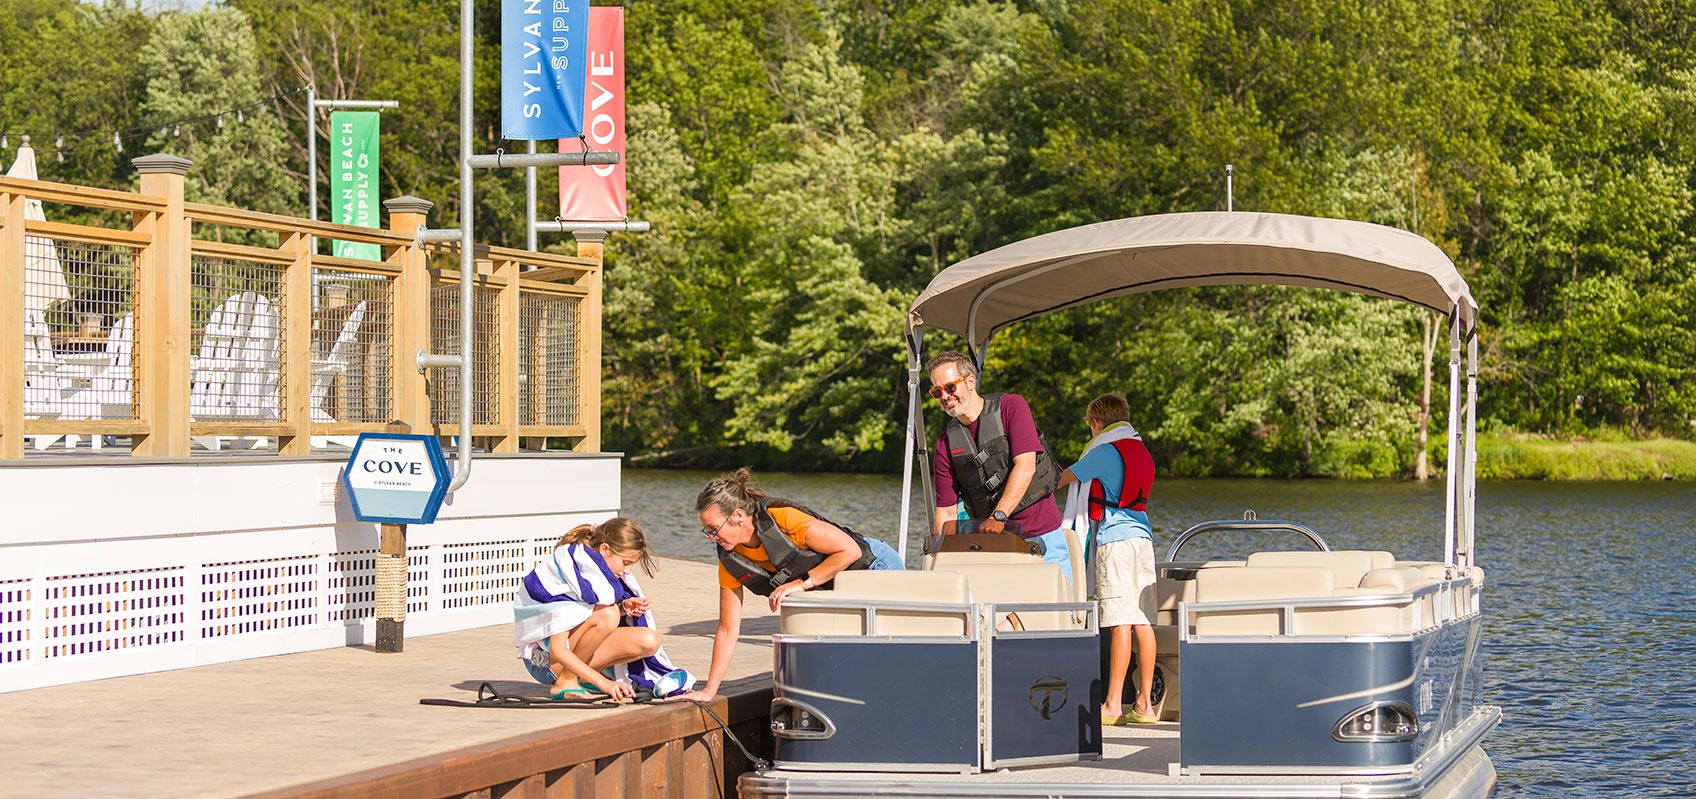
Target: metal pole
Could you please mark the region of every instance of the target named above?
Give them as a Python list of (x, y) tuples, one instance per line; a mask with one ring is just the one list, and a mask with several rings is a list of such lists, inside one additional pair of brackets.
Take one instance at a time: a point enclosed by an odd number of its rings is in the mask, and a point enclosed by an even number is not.
[[(536, 166), (526, 167), (526, 249), (531, 252), (535, 252), (537, 248), (536, 214), (537, 206), (537, 177)], [(527, 154), (533, 156), (537, 154), (536, 143), (533, 139), (527, 142)]]
[[(905, 445), (901, 501), (901, 511), (898, 537), (899, 543), (899, 553), (903, 561), (906, 561), (912, 484), (913, 478), (916, 429), (916, 421), (919, 411), (919, 367), (916, 362), (916, 353), (909, 366), (908, 388), (909, 392), (909, 412), (904, 440)], [(925, 532), (928, 537), (931, 531), (928, 527)]]
[(651, 228), (650, 223), (645, 221), (627, 220), (600, 221), (590, 220), (559, 220), (532, 220), (532, 224), (537, 231), (553, 233), (570, 233), (576, 230), (590, 229), (608, 231), (631, 232), (648, 232)]
[(1456, 566), (1457, 526), (1458, 514), (1462, 512), (1458, 501), (1459, 473), (1463, 459), (1460, 425), (1460, 385), (1461, 351), (1460, 310), (1457, 306), (1451, 312), (1450, 371), (1448, 406), (1448, 459), (1446, 479), (1447, 491), (1445, 514), (1445, 565)]
[(1232, 164), (1227, 164), (1225, 168), (1225, 172), (1227, 180), (1227, 211), (1230, 212), (1234, 210), (1234, 187), (1233, 182), (1234, 168)]
[(460, 68), (460, 196), (461, 208), (460, 297), (460, 430), (456, 469), (447, 491), (455, 491), (467, 482), (471, 470), (472, 370), (469, 355), (472, 348), (475, 262), (473, 233), (474, 199), (471, 159), (473, 152), (473, 105), (474, 17), (472, 0), (461, 0), (460, 7)]
[(1477, 381), (1479, 368), (1478, 342), (1475, 329), (1473, 335), (1468, 343), (1467, 364), (1467, 420), (1463, 493), (1464, 499), (1464, 525), (1462, 539), (1464, 543), (1464, 555), (1462, 559), (1466, 570), (1470, 571), (1475, 561), (1475, 517), (1476, 471), (1476, 423)]
[(306, 132), (309, 144), (309, 219), (316, 221), (318, 219), (317, 202), (316, 138), (315, 119), (317, 104), (315, 90), (313, 86), (307, 86), (308, 112), (306, 122)]

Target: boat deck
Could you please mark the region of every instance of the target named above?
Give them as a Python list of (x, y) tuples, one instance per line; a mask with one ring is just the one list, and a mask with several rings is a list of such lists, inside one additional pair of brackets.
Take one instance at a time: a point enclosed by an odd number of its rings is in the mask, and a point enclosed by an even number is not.
[(1481, 748), (1470, 747), (1437, 786), (1402, 777), (1233, 775), (1177, 776), (1181, 723), (1164, 721), (1160, 724), (1104, 728), (1102, 759), (1074, 764), (1009, 768), (975, 774), (935, 773), (857, 773), (783, 769), (742, 777), (743, 796), (849, 796), (1006, 797), (1101, 796), (1132, 797), (1275, 796), (1286, 797), (1483, 795), (1472, 787), (1494, 783), (1494, 770)]

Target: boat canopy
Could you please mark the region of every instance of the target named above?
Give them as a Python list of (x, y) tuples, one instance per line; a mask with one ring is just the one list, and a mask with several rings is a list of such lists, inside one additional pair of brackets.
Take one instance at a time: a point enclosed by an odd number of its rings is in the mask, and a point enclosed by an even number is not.
[(1399, 229), (1362, 222), (1271, 213), (1195, 212), (1128, 218), (1080, 226), (1019, 241), (961, 261), (940, 272), (911, 305), (908, 321), (910, 334), (927, 326), (960, 334), (977, 353), (998, 330), (1019, 321), (1108, 298), (1183, 287), (1264, 284), (1329, 288), (1398, 300), (1458, 318), (1467, 333), (1476, 325), (1477, 307), (1468, 286), (1446, 254), (1429, 240)]

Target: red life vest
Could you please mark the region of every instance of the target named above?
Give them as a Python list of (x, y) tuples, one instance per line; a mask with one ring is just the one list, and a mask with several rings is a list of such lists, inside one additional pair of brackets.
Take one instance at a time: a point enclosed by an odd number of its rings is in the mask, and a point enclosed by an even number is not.
[[(1155, 475), (1155, 467), (1151, 456), (1140, 439), (1119, 439), (1110, 443), (1118, 453), (1124, 467), (1124, 479), (1119, 491), (1119, 499), (1115, 507), (1145, 512), (1147, 500), (1150, 495)], [(1109, 504), (1105, 498), (1105, 492), (1100, 480), (1094, 480), (1091, 484), (1088, 512), (1091, 521), (1099, 521), (1103, 518), (1104, 510)]]

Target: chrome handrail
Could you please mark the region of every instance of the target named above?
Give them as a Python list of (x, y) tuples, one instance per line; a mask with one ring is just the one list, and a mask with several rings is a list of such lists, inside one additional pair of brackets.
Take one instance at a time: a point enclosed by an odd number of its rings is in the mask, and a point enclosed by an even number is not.
[(1169, 548), (1165, 561), (1172, 562), (1177, 560), (1177, 554), (1182, 546), (1197, 534), (1218, 530), (1281, 530), (1301, 533), (1306, 536), (1318, 547), (1319, 551), (1331, 551), (1328, 545), (1323, 538), (1306, 526), (1294, 522), (1274, 520), (1258, 520), (1253, 509), (1244, 512), (1243, 520), (1227, 520), (1202, 522), (1191, 527), (1177, 537)]

